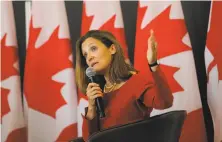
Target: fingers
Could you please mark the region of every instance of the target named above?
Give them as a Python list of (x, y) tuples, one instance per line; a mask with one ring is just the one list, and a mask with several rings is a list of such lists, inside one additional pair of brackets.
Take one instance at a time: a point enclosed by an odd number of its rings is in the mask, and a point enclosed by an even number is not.
[(102, 89), (100, 88), (98, 84), (94, 83), (89, 83), (86, 91), (87, 96), (89, 100), (93, 100), (98, 97), (103, 97)]
[(93, 100), (99, 97), (103, 97), (102, 94), (97, 94), (95, 95), (90, 97), (89, 99)]
[(95, 83), (89, 83), (87, 89), (90, 88), (95, 87), (99, 87), (99, 85)]
[(99, 97), (103, 97), (103, 94), (99, 91), (94, 91), (92, 92), (87, 94), (87, 96), (89, 100), (93, 100)]
[(155, 49), (157, 48), (157, 42), (156, 42), (153, 29), (151, 29), (150, 32), (149, 42), (150, 42), (152, 48)]
[(155, 39), (154, 32), (151, 28), (150, 32), (150, 36), (148, 40), (148, 43), (149, 41), (152, 45), (153, 44), (155, 43)]
[(97, 94), (101, 94), (103, 93), (99, 90), (93, 90), (95, 91), (91, 91), (87, 92), (87, 96), (93, 96)]
[(150, 31), (151, 38), (152, 37), (154, 37), (154, 32), (152, 28)]
[(157, 51), (158, 44), (159, 43), (155, 42), (155, 48)]
[(98, 84), (94, 83), (89, 83), (87, 88), (86, 91), (86, 92), (91, 93), (93, 91), (97, 90), (102, 92), (102, 90)]
[(102, 92), (102, 89), (99, 87), (93, 87), (88, 90), (87, 91), (91, 92), (96, 90)]

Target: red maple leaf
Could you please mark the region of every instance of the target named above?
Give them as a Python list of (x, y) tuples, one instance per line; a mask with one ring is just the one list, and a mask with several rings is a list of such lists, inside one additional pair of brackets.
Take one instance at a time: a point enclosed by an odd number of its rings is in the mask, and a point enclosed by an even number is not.
[(55, 114), (58, 108), (59, 108), (67, 103), (65, 101), (61, 95), (61, 89), (65, 83), (60, 83), (52, 80), (52, 76), (66, 68), (72, 67), (72, 63), (68, 58), (71, 53), (70, 39), (59, 39), (58, 36), (59, 26), (56, 28), (50, 37), (47, 42), (46, 42), (38, 48), (35, 48), (35, 44), (41, 30), (41, 28), (34, 28), (31, 20), (29, 37), (29, 41), (27, 51), (26, 61), (24, 85), (25, 85), (24, 89), (28, 104), (32, 109), (36, 110), (55, 118)]
[(91, 23), (92, 25), (92, 21), (94, 17), (95, 16), (87, 16), (86, 11), (86, 5), (84, 1), (83, 3), (82, 17), (82, 21), (81, 34), (82, 35), (86, 34), (90, 29)]
[[(146, 72), (149, 72), (149, 69), (147, 60), (146, 56), (147, 52), (148, 42), (147, 42), (150, 35), (150, 30), (153, 29), (154, 31), (155, 36), (158, 43), (158, 59), (159, 59), (185, 51), (191, 50), (189, 47), (182, 42), (182, 38), (184, 37), (187, 32), (184, 20), (182, 19), (169, 19), (169, 17), (171, 6), (170, 6), (166, 9), (153, 20), (143, 29), (141, 29), (141, 24), (143, 20), (144, 15), (148, 7), (140, 8), (139, 6), (138, 10), (138, 14), (137, 33), (136, 38), (135, 61), (135, 65), (136, 69)], [(173, 93), (184, 90), (182, 88), (173, 77), (174, 74), (179, 68), (168, 66), (163, 66), (163, 70), (170, 85)]]
[(5, 89), (1, 87), (1, 103), (2, 107), (1, 112), (1, 122), (2, 124), (2, 119), (4, 115), (6, 115), (9, 111), (10, 113), (10, 108), (8, 102), (8, 95), (10, 91), (11, 90)]
[(79, 88), (78, 90), (78, 104), (79, 104), (81, 99), (89, 100), (88, 99), (88, 98), (85, 93), (84, 95), (80, 90)]
[(28, 142), (27, 137), (28, 139), (27, 134), (27, 128), (25, 127), (20, 127), (22, 128), (18, 128), (11, 131), (7, 137), (8, 138), (4, 141), (9, 142), (17, 142), (15, 141), (19, 142), (17, 141), (22, 142)]
[(13, 75), (18, 75), (18, 71), (13, 66), (13, 65), (18, 59), (17, 52), (17, 48), (14, 47), (16, 46), (6, 46), (6, 34), (5, 34), (1, 41), (1, 57), (2, 63), (1, 61), (2, 66), (1, 71), (1, 80), (4, 80), (9, 77)]
[(174, 92), (184, 91), (184, 90), (175, 80), (173, 76), (179, 69), (180, 68), (164, 65), (162, 64), (160, 65), (162, 70), (163, 70), (165, 75), (166, 75), (166, 79), (169, 85), (171, 90)]
[(206, 131), (205, 126), (203, 113), (203, 109), (201, 108), (197, 109), (196, 109), (188, 113), (185, 120), (183, 125), (179, 142), (207, 142)]
[[(18, 59), (17, 52), (17, 48), (14, 47), (16, 46), (6, 46), (6, 40), (7, 34), (5, 34), (3, 38), (1, 40), (1, 73), (1, 81), (5, 80), (6, 79), (11, 76), (16, 75), (18, 75), (18, 71), (13, 67), (13, 65)], [(8, 95), (10, 91), (11, 90), (6, 89), (1, 87), (1, 101), (2, 105), (1, 118), (10, 111), (9, 105), (8, 102)]]
[(222, 30), (221, 24), (222, 26), (222, 19), (219, 17), (221, 17), (222, 9), (222, 4), (221, 2), (213, 1), (212, 3), (211, 20), (210, 25), (210, 29), (207, 36), (207, 46), (211, 53), (213, 54), (214, 58), (214, 59), (210, 64), (207, 70), (208, 74), (209, 74), (213, 67), (217, 65), (218, 69), (219, 80), (222, 80), (222, 42), (221, 38)]
[(63, 129), (63, 130), (60, 134), (56, 141), (56, 142), (60, 142), (71, 141), (69, 140), (73, 139), (77, 137), (77, 123), (73, 123), (75, 124), (72, 124)]
[[(111, 32), (116, 38), (120, 43), (121, 47), (122, 46), (124, 54), (125, 57), (128, 58), (128, 52), (125, 38), (124, 29), (125, 28), (116, 28), (114, 27), (116, 19), (116, 15), (113, 15), (110, 19), (105, 22), (98, 30), (105, 30)], [(82, 28), (81, 35), (83, 35), (89, 31), (90, 29), (91, 23), (92, 25), (92, 21), (94, 17), (95, 16), (87, 16), (86, 13), (86, 8), (85, 3), (84, 1), (83, 8), (82, 24)]]

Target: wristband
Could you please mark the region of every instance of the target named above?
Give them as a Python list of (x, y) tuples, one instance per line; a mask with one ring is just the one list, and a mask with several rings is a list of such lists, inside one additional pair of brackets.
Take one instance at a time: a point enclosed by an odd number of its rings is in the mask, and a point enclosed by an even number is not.
[(157, 61), (153, 62), (155, 63), (149, 64), (150, 70), (152, 72), (153, 72), (151, 68), (152, 67), (153, 67), (157, 65), (159, 65)]
[(154, 66), (159, 65), (157, 61), (153, 62), (155, 63), (149, 64), (149, 66), (150, 68)]

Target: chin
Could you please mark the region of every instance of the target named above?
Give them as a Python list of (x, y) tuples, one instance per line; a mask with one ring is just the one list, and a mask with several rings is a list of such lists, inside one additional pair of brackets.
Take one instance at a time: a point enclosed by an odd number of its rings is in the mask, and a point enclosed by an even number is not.
[(105, 70), (102, 68), (97, 67), (93, 67), (94, 70), (97, 74), (102, 75), (104, 74)]

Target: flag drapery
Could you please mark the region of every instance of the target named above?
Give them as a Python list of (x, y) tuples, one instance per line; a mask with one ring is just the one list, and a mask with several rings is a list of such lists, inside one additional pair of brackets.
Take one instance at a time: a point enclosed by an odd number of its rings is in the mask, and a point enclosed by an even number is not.
[[(166, 1), (162, 2), (150, 1), (138, 1), (138, 8), (131, 11), (132, 5), (121, 10), (120, 1), (86, 1), (79, 3), (75, 2), (71, 3), (62, 1), (30, 1), (22, 2), (22, 4), (30, 4), (25, 13), (21, 12), (22, 6), (16, 2), (6, 1), (1, 1), (1, 15), (2, 19), (1, 24), (1, 91), (1, 140), (7, 142), (16, 141), (20, 141), (24, 142), (28, 141), (35, 142), (44, 141), (48, 142), (55, 141), (67, 141), (82, 135), (82, 117), (88, 104), (87, 97), (76, 90), (72, 56), (72, 52), (66, 10), (68, 13), (69, 22), (74, 20), (76, 28), (81, 28), (81, 33), (72, 31), (73, 42), (77, 36), (84, 35), (87, 31), (95, 29), (106, 30), (113, 33), (122, 46), (127, 63), (129, 62), (128, 49), (126, 42), (124, 30), (124, 21), (126, 26), (131, 27), (135, 24), (131, 21), (133, 17), (137, 20), (136, 31), (129, 29), (129, 34), (128, 38), (136, 36), (134, 59), (135, 68), (142, 72), (150, 72), (150, 77), (152, 78), (146, 57), (148, 37), (150, 36), (150, 30), (154, 29), (154, 34), (158, 43), (158, 58), (160, 63), (160, 67), (165, 74), (174, 96), (174, 103), (171, 108), (164, 110), (158, 110), (154, 109), (151, 116), (175, 110), (187, 110), (188, 114), (180, 138), (180, 142), (207, 142), (199, 90), (204, 92), (207, 88), (207, 98), (203, 92), (202, 96), (203, 102), (203, 107), (206, 107), (205, 99), (207, 99), (209, 105), (213, 120), (214, 130), (214, 142), (222, 142), (221, 104), (222, 98), (222, 83), (221, 79), (222, 73), (221, 64), (222, 44), (221, 35), (222, 31), (221, 24), (222, 3), (217, 1), (212, 1), (209, 16), (209, 20), (207, 38), (205, 50), (205, 64), (208, 79), (207, 87), (201, 87), (201, 83), (207, 85), (199, 78), (199, 89), (196, 73), (206, 75), (204, 70), (195, 69), (194, 60), (196, 59), (196, 66), (204, 64), (204, 60), (198, 61), (197, 55), (203, 57), (199, 51), (203, 51), (201, 44), (194, 44), (203, 42), (202, 37), (192, 37), (192, 35), (199, 35), (198, 30), (204, 31), (203, 26), (194, 30), (189, 31), (192, 39), (193, 47), (191, 47), (190, 39), (185, 25), (185, 21), (180, 1)], [(201, 9), (208, 10), (206, 8), (210, 2), (204, 4), (200, 3), (195, 4), (202, 6), (197, 10), (191, 8), (195, 14), (190, 19), (186, 7), (193, 2), (183, 5), (184, 11), (188, 16), (187, 21), (187, 25), (193, 27), (197, 26), (202, 18), (193, 18), (200, 15), (206, 20), (208, 12), (198, 13)], [(25, 59), (24, 87), (21, 91), (19, 63), (23, 67), (23, 59)], [(22, 14), (26, 17), (26, 37), (20, 32), (25, 32), (19, 25), (25, 23)], [(16, 18), (17, 30), (19, 36), (16, 38), (16, 32), (14, 14)], [(26, 39), (27, 47), (20, 46)], [(18, 57), (18, 48), (21, 56), (20, 63)], [(82, 11), (82, 15), (77, 15), (78, 9)], [(205, 108), (205, 116), (209, 113)], [(126, 6), (126, 2), (121, 2), (122, 5)], [(206, 126), (209, 121), (206, 116)], [(122, 10), (125, 16), (123, 21)], [(192, 18), (198, 21), (193, 23)], [(197, 52), (193, 55), (192, 49)], [(23, 72), (20, 73), (23, 81)], [(19, 43), (19, 48), (17, 44), (17, 39)], [(82, 7), (78, 7), (81, 3)], [(135, 15), (131, 13), (133, 11)]]
[(217, 142), (221, 142), (222, 140), (222, 113), (221, 109), (222, 107), (222, 76), (222, 39), (221, 41), (222, 26), (221, 28), (222, 22), (221, 14), (222, 12), (222, 2), (216, 1), (212, 1), (211, 3), (211, 7), (208, 26), (208, 31), (206, 44), (205, 53), (205, 61), (208, 80), (207, 89), (207, 98), (210, 109), (212, 115), (214, 127), (214, 141)]
[(8, 142), (12, 142), (19, 141), (26, 142), (26, 130), (22, 102), (20, 78), (19, 67), (18, 50), (16, 34), (15, 23), (12, 2), (10, 1), (1, 2), (1, 19), (2, 17), (1, 26), (1, 132), (2, 130), (1, 137), (1, 141)]
[(27, 106), (26, 112), (28, 131), (28, 141), (36, 142), (43, 141), (67, 141), (77, 137), (77, 97), (75, 83), (74, 72), (72, 60), (72, 51), (68, 26), (64, 1), (55, 1), (49, 2), (33, 1), (31, 8), (31, 15), (29, 24), (28, 43), (26, 51), (25, 73), (24, 78), (24, 94)]
[(143, 1), (139, 1), (138, 4), (137, 23), (135, 52), (134, 61), (135, 68), (142, 72), (150, 72), (150, 77), (152, 77), (149, 68), (146, 56), (148, 39), (150, 35), (150, 30), (153, 29), (155, 37), (157, 41), (158, 45), (157, 49), (158, 51), (158, 58), (160, 63), (160, 67), (164, 72), (171, 89), (173, 93), (174, 99), (173, 105), (171, 108), (163, 110), (156, 110), (154, 109), (150, 116), (152, 116), (166, 112), (176, 110), (186, 110), (188, 114), (184, 124), (180, 139), (180, 142), (206, 142), (206, 135), (204, 121), (200, 96), (194, 62), (192, 50), (184, 19), (184, 17), (180, 1), (168, 2), (159, 2)]
[(83, 4), (82, 18), (81, 35), (84, 35), (87, 31), (92, 30), (105, 30), (111, 32), (116, 38), (120, 43), (123, 49), (125, 57), (128, 59), (128, 52), (126, 43), (124, 30), (124, 26), (121, 8), (120, 3), (118, 0), (116, 1), (84, 1)]

